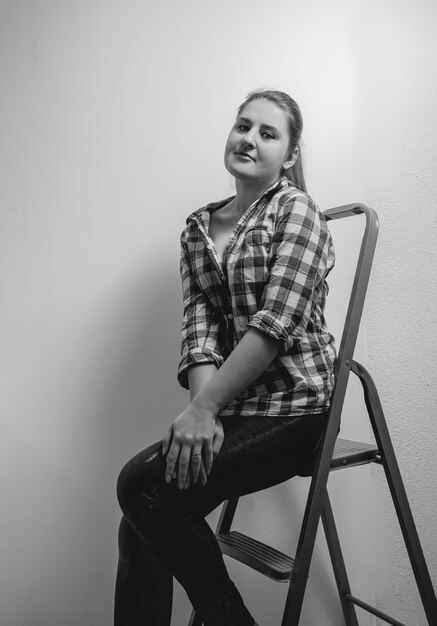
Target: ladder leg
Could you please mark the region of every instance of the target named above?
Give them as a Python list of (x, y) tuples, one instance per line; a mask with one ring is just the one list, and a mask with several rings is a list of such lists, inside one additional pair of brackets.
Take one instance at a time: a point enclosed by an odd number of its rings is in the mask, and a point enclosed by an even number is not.
[(223, 503), (219, 519), (216, 530), (216, 534), (225, 533), (229, 533), (234, 517), (239, 500), (239, 496), (228, 500)]
[(306, 587), (309, 570), (322, 508), (333, 450), (338, 427), (337, 423), (333, 422), (329, 424), (320, 448), (320, 452), (316, 464), (312, 479), (302, 524), (293, 568), (281, 626), (298, 626)]
[[(310, 564), (313, 552), (315, 540), (321, 512), (321, 505), (322, 493), (318, 493), (317, 498), (310, 488), (310, 494), (308, 498), (306, 510), (300, 533), (299, 541), (294, 564), (291, 574), (291, 579), (287, 596), (286, 603), (281, 626), (298, 626), (306, 587)], [(323, 488), (326, 484), (326, 480), (323, 486)]]
[(329, 551), (345, 620), (346, 626), (359, 626), (354, 605), (347, 600), (346, 594), (351, 594), (351, 592), (341, 548), (327, 489), (322, 510), (322, 521)]
[(370, 375), (364, 367), (354, 361), (351, 369), (359, 376), (363, 386), (366, 404), (375, 437), (381, 456), (383, 465), (399, 522), (427, 619), (430, 626), (437, 624), (437, 601), (416, 528), (392, 444), (376, 387)]

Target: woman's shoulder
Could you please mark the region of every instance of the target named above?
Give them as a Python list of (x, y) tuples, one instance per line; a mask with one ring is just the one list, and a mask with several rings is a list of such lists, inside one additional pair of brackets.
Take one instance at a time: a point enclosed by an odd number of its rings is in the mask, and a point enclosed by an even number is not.
[(222, 207), (229, 203), (233, 196), (227, 198), (216, 201), (211, 202), (193, 211), (187, 216), (186, 220), (186, 224), (194, 220), (195, 221), (200, 219), (204, 219), (205, 213), (209, 213)]
[(279, 215), (290, 214), (292, 213), (319, 214), (323, 215), (318, 205), (312, 197), (305, 191), (299, 189), (291, 185), (287, 185), (286, 187), (283, 187), (277, 191), (272, 199)]
[(224, 206), (229, 203), (233, 196), (231, 197), (216, 201), (211, 202), (193, 211), (186, 217), (185, 224), (181, 234), (182, 241), (193, 236), (197, 236), (200, 227), (204, 227), (208, 231), (209, 217), (212, 212)]
[(313, 198), (308, 193), (297, 188), (290, 184), (278, 190), (272, 200), (270, 209), (271, 213), (271, 221), (274, 225), (274, 230), (279, 229), (279, 233), (283, 229), (293, 228), (297, 228), (319, 233), (323, 237), (328, 236), (328, 229), (326, 219), (320, 208)]

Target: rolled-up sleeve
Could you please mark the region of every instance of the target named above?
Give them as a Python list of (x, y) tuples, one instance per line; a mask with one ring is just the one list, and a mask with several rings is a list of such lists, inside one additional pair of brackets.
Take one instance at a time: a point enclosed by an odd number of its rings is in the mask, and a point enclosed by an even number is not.
[(310, 198), (302, 194), (285, 200), (278, 215), (269, 256), (268, 276), (258, 309), (247, 325), (281, 342), (285, 351), (289, 349), (293, 343), (299, 342), (307, 327), (311, 312), (323, 286), (325, 278), (329, 270), (330, 250), (330, 238), (324, 216)]
[(187, 389), (189, 388), (188, 377), (188, 369), (194, 365), (210, 363), (220, 367), (224, 360), (219, 341), (219, 323), (217, 317), (196, 282), (191, 269), (186, 244), (182, 241), (181, 248), (181, 273), (184, 307), (181, 334), (181, 357), (178, 370), (178, 380), (181, 386)]

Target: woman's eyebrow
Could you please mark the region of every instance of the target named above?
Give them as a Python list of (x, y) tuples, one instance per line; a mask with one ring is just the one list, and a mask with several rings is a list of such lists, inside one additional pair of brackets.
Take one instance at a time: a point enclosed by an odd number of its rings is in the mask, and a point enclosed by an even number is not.
[[(275, 127), (268, 124), (261, 123), (261, 127), (262, 129), (271, 131), (272, 132), (278, 134), (280, 134), (280, 130)], [(242, 122), (250, 125), (254, 124), (250, 118), (243, 117), (239, 117), (237, 121), (240, 123)]]
[(261, 124), (261, 128), (265, 129), (263, 130), (268, 130), (276, 134), (280, 134), (280, 130), (275, 127), (267, 124)]

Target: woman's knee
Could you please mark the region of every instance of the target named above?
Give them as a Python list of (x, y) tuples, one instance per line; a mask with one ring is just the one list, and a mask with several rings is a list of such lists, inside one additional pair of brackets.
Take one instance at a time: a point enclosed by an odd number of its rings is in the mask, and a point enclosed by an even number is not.
[(118, 477), (117, 484), (117, 497), (122, 511), (126, 513), (137, 499), (149, 495), (152, 497), (157, 484), (160, 480), (160, 475), (164, 473), (161, 451), (155, 444), (132, 458), (123, 467)]
[(132, 474), (130, 468), (131, 460), (122, 468), (117, 480), (116, 490), (118, 501), (122, 511), (125, 511), (127, 505), (130, 498), (134, 491), (133, 485)]

